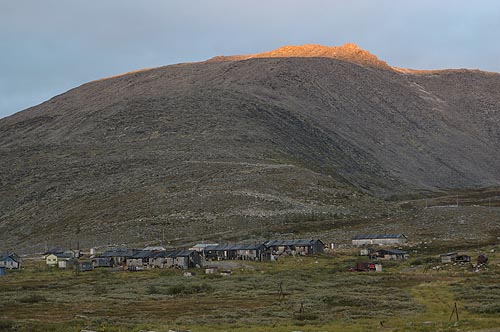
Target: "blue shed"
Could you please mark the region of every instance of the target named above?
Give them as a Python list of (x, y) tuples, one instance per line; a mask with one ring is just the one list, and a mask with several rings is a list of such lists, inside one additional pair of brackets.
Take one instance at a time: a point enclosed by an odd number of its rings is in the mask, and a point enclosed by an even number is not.
[(2, 276), (6, 274), (6, 268), (2, 266), (0, 266), (0, 276)]

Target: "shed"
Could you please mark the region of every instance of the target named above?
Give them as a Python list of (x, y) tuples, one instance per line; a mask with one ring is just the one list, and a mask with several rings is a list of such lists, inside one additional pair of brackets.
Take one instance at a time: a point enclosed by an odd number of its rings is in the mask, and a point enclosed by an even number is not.
[(6, 274), (6, 268), (4, 266), (0, 266), (0, 276), (2, 276)]
[(456, 253), (458, 252), (448, 252), (450, 253), (441, 254), (440, 257), (441, 263), (450, 263), (455, 262), (458, 254)]
[(409, 254), (405, 251), (397, 249), (382, 249), (377, 251), (370, 257), (378, 259), (395, 260), (404, 260), (409, 258)]
[(167, 257), (169, 253), (165, 251), (161, 251), (160, 252), (156, 252), (153, 256), (149, 258), (149, 263), (148, 263), (151, 268), (167, 268)]
[(21, 267), (21, 260), (19, 256), (17, 254), (13, 253), (1, 253), (0, 256), (0, 267), (3, 267), (7, 269), (20, 269)]
[(91, 271), (94, 269), (93, 262), (89, 261), (81, 261), (83, 262), (78, 262), (77, 267), (78, 271), (83, 272)]
[(398, 244), (402, 244), (407, 242), (407, 237), (403, 234), (367, 234), (363, 235), (357, 235), (352, 238), (352, 245), (356, 246), (369, 245), (383, 245)]
[(93, 258), (92, 259), (92, 264), (94, 268), (105, 267), (112, 267), (112, 263), (110, 258), (108, 257), (95, 257)]
[(150, 266), (150, 259), (154, 257), (156, 253), (154, 251), (150, 250), (140, 250), (135, 253), (132, 257), (128, 258), (127, 263), (127, 268), (131, 270), (138, 270), (151, 267)]
[(202, 263), (202, 259), (200, 255), (197, 251), (193, 250), (180, 250), (178, 251), (171, 252), (166, 255), (166, 267), (169, 267), (185, 269), (199, 267), (201, 267)]
[(361, 249), (360, 250), (360, 256), (369, 256), (374, 252), (376, 251), (372, 248), (363, 248)]

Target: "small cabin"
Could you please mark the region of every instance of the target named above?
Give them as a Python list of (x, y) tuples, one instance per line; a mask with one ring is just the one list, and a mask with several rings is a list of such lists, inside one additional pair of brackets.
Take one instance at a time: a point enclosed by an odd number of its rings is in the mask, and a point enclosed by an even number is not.
[(376, 259), (393, 260), (405, 260), (409, 258), (409, 254), (405, 251), (397, 249), (383, 249), (376, 251), (371, 257)]
[(456, 252), (448, 252), (450, 253), (441, 254), (440, 257), (441, 263), (451, 263), (455, 262), (458, 255), (458, 253)]
[(13, 253), (3, 253), (1, 254), (0, 255), (0, 267), (3, 267), (7, 269), (20, 269), (21, 267), (21, 260), (19, 256), (17, 254)]
[(45, 258), (46, 264), (50, 267), (68, 268), (70, 261), (73, 261), (73, 254), (71, 253), (51, 253), (53, 254), (48, 254)]

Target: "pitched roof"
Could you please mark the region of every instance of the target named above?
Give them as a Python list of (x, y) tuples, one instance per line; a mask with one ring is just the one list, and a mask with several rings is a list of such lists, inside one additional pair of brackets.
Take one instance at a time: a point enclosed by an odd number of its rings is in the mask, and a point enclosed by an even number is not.
[(152, 251), (165, 251), (166, 249), (164, 247), (160, 246), (148, 246), (144, 248), (143, 249), (143, 250)]
[(372, 239), (384, 239), (401, 238), (405, 238), (407, 237), (403, 234), (367, 234), (363, 235), (357, 235), (352, 238), (353, 240)]
[(138, 251), (137, 249), (121, 248), (119, 249), (117, 249), (109, 250), (99, 255), (99, 257), (133, 257)]
[(297, 239), (293, 240), (271, 240), (264, 243), (266, 247), (275, 246), (309, 246), (313, 245), (317, 242), (319, 241), (320, 243), (324, 245), (324, 244), (321, 240), (317, 239)]
[(157, 252), (153, 253), (152, 259), (153, 258), (166, 258), (187, 257), (194, 253), (198, 253), (197, 251), (193, 250), (178, 250), (174, 251), (168, 251), (170, 252), (165, 251)]
[(56, 247), (54, 248), (53, 248), (45, 252), (44, 255), (55, 254), (60, 253), (64, 253), (66, 250), (62, 248)]
[(382, 249), (377, 252), (383, 253), (387, 253), (397, 255), (401, 255), (408, 254), (407, 252), (402, 250), (396, 249)]
[(169, 252), (167, 256), (168, 257), (174, 258), (179, 257), (187, 257), (194, 253), (197, 253), (197, 251), (191, 250), (179, 250), (177, 251)]
[(198, 243), (194, 245), (193, 244), (192, 248), (204, 248), (209, 247), (216, 246), (220, 245), (217, 243)]
[(145, 258), (150, 258), (155, 256), (156, 252), (151, 250), (141, 250), (137, 252), (131, 257), (134, 258), (138, 259)]
[(46, 256), (48, 256), (53, 255), (60, 259), (69, 259), (74, 257), (73, 254), (69, 253), (52, 253)]
[(236, 244), (223, 244), (219, 245), (209, 246), (204, 249), (206, 251), (216, 251), (235, 250), (256, 250), (263, 249), (264, 245), (262, 244), (252, 244), (238, 243)]
[(17, 254), (13, 253), (0, 253), (0, 261), (7, 260), (9, 258), (17, 262), (19, 261), (19, 256)]

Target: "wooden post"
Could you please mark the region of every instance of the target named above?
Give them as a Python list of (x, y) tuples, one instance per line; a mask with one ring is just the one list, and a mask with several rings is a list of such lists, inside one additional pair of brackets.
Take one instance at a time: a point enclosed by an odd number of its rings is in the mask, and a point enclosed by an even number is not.
[(452, 312), (450, 316), (449, 321), (451, 321), (451, 318), (452, 320), (454, 314), (456, 314), (456, 320), (459, 321), (459, 317), (457, 303), (455, 302)]
[(282, 301), (284, 301), (285, 297), (285, 295), (283, 291), (283, 283), (281, 280), (279, 283), (279, 299), (281, 305)]

